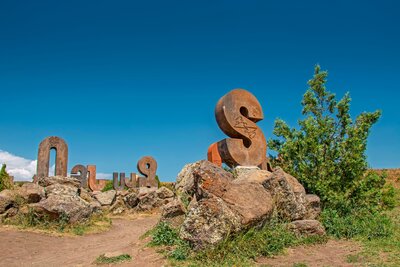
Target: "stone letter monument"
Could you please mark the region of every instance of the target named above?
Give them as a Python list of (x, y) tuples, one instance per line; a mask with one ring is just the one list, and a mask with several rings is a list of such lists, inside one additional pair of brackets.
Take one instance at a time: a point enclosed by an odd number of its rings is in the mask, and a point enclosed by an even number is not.
[(48, 137), (41, 142), (39, 146), (37, 164), (37, 170), (36, 181), (41, 178), (49, 176), (50, 149), (56, 149), (55, 174), (57, 176), (61, 176), (66, 177), (67, 175), (68, 151), (68, 147), (65, 141), (61, 138), (54, 136), (50, 136), (52, 137)]
[(208, 151), (208, 160), (220, 166), (221, 160), (230, 167), (243, 166), (260, 166), (265, 162), (266, 158), (267, 145), (265, 137), (263, 133), (256, 123), (264, 118), (262, 108), (256, 97), (246, 90), (240, 89), (235, 89), (222, 97), (218, 102), (215, 109), (215, 114), (217, 122), (222, 131), (231, 138), (227, 138), (211, 145)]

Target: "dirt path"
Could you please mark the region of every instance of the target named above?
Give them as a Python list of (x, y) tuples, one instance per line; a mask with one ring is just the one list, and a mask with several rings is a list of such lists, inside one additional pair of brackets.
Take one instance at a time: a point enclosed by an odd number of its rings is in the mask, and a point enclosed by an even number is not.
[[(159, 215), (147, 215), (133, 219), (114, 219), (112, 228), (107, 232), (82, 236), (57, 236), (41, 233), (22, 231), (11, 228), (0, 227), (0, 266), (94, 266), (93, 262), (101, 254), (114, 252), (127, 253), (132, 256), (132, 260), (115, 266), (160, 266), (167, 265), (166, 260), (152, 248), (145, 247), (146, 241), (139, 238), (157, 223)], [(303, 263), (310, 267), (323, 266), (354, 266), (347, 262), (347, 256), (358, 253), (361, 249), (355, 242), (330, 240), (325, 244), (310, 246), (289, 248), (286, 254), (270, 258), (257, 258), (257, 265), (291, 267), (296, 264)]]
[(325, 244), (321, 244), (309, 246), (301, 246), (288, 249), (287, 253), (285, 255), (281, 255), (271, 258), (260, 258), (256, 261), (259, 265), (263, 265), (281, 267), (291, 267), (296, 265), (294, 264), (305, 264), (309, 267), (324, 267), (322, 266), (347, 267), (353, 266), (355, 265), (347, 262), (347, 256), (355, 254), (361, 251), (361, 247), (354, 242), (343, 240), (330, 240)]
[(132, 257), (132, 261), (117, 266), (162, 266), (165, 260), (153, 249), (145, 247), (146, 241), (139, 239), (146, 231), (150, 229), (157, 223), (158, 219), (157, 215), (151, 215), (130, 220), (124, 219), (114, 219), (112, 228), (107, 232), (82, 236), (67, 236), (59, 237), (46, 234), (23, 231), (7, 228), (0, 228), (0, 266), (91, 266), (97, 257), (103, 253), (114, 252), (129, 253)]

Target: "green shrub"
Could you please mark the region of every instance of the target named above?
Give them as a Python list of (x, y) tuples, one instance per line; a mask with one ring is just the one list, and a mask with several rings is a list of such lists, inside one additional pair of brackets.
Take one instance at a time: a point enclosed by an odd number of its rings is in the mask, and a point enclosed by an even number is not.
[(304, 186), (307, 192), (319, 195), (324, 206), (334, 209), (345, 214), (351, 212), (354, 207), (374, 209), (383, 202), (383, 188), (385, 181), (384, 177), (376, 174), (366, 173), (367, 167), (366, 152), (367, 139), (372, 125), (376, 123), (381, 115), (380, 111), (361, 113), (354, 122), (350, 116), (350, 97), (348, 93), (339, 101), (335, 100), (335, 95), (327, 90), (325, 86), (327, 75), (327, 71), (320, 71), (320, 67), (316, 65), (314, 77), (308, 83), (310, 87), (303, 96), (302, 105), (304, 118), (299, 121), (300, 129), (291, 128), (281, 119), (275, 121), (274, 134), (279, 138), (269, 140), (268, 144), (271, 149), (277, 151), (279, 156), (272, 159), (273, 164), (281, 166), (286, 171), (297, 177)]
[(13, 184), (11, 180), (9, 175), (6, 170), (6, 164), (3, 164), (1, 169), (0, 172), (0, 191), (4, 190), (5, 189), (11, 189), (13, 188)]

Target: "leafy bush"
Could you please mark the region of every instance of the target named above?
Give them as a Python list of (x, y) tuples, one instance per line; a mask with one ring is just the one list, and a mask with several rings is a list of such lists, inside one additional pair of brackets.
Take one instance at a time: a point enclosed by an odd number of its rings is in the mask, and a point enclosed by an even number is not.
[(325, 86), (327, 75), (327, 71), (321, 71), (319, 66), (316, 66), (314, 76), (308, 83), (310, 87), (303, 96), (302, 105), (304, 118), (299, 121), (300, 129), (290, 128), (284, 121), (279, 119), (275, 121), (274, 134), (279, 138), (268, 141), (270, 148), (278, 152), (278, 158), (271, 157), (273, 164), (278, 165), (299, 179), (308, 192), (319, 195), (324, 206), (332, 208), (345, 214), (350, 213), (354, 207), (374, 209), (383, 202), (385, 192), (382, 189), (385, 183), (384, 177), (376, 174), (366, 173), (367, 168), (366, 153), (367, 138), (373, 124), (377, 122), (381, 115), (380, 111), (362, 113), (353, 122), (349, 113), (351, 100), (348, 93), (339, 101), (335, 100), (335, 95), (327, 90)]
[(6, 164), (3, 164), (1, 169), (0, 172), (0, 191), (4, 190), (5, 189), (11, 189), (13, 188), (13, 184), (11, 180), (9, 175), (6, 170)]

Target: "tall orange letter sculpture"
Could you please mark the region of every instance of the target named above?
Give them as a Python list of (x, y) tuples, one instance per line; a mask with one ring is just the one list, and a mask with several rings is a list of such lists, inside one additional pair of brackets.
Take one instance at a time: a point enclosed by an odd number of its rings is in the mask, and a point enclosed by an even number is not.
[(260, 166), (266, 159), (267, 146), (265, 137), (263, 133), (256, 123), (264, 118), (262, 108), (256, 97), (246, 90), (240, 89), (235, 89), (222, 97), (218, 102), (215, 109), (215, 114), (217, 122), (222, 131), (229, 137), (211, 145), (208, 151), (208, 160), (220, 166), (222, 162), (226, 164), (230, 167), (243, 166)]

